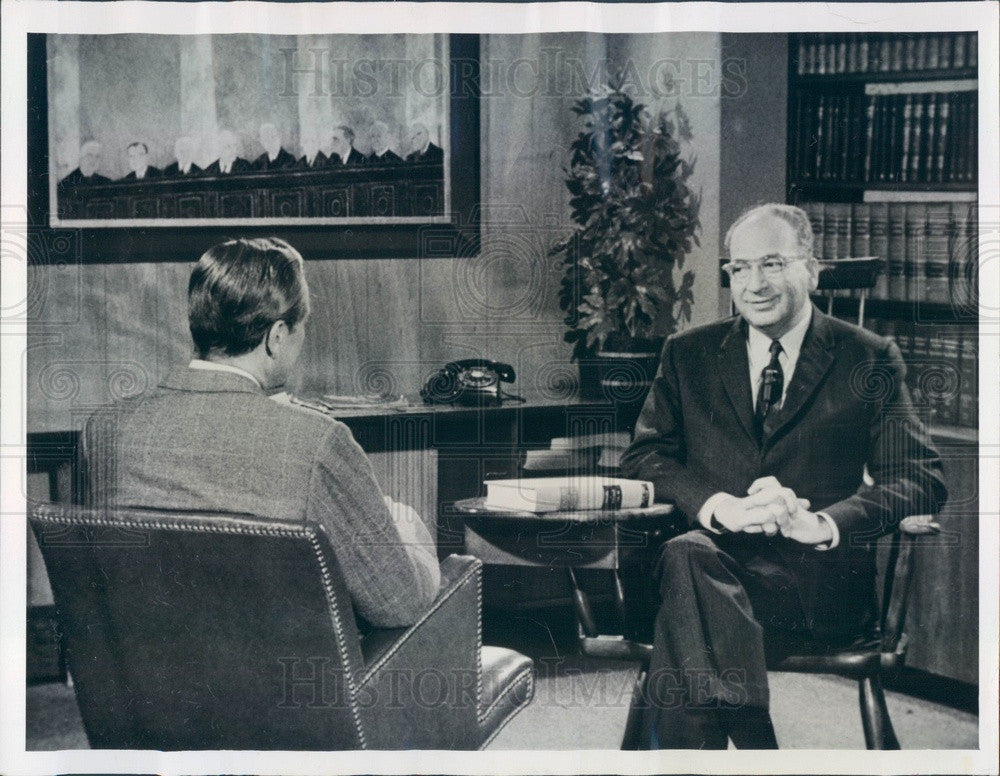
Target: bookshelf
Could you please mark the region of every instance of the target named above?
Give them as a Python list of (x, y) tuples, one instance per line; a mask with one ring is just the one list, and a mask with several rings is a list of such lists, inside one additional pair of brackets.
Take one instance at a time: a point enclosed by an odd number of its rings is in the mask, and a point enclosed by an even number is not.
[[(978, 124), (977, 35), (969, 32), (942, 33), (804, 33), (791, 36), (789, 49), (787, 175), (787, 200), (804, 208), (812, 220), (816, 255), (823, 260), (873, 256), (886, 260), (885, 269), (866, 300), (866, 326), (896, 339), (909, 366), (908, 382), (918, 408), (934, 429), (955, 429), (975, 435), (978, 422), (977, 326), (978, 212)], [(833, 312), (855, 320), (859, 304), (856, 293), (836, 291)]]
[[(977, 42), (975, 33), (794, 34), (789, 38), (787, 167), (787, 201), (805, 209), (812, 221), (817, 258), (828, 260), (873, 256), (885, 260), (885, 268), (865, 301), (866, 327), (896, 340), (907, 364), (907, 382), (918, 413), (927, 424), (942, 456), (951, 498), (938, 518), (945, 530), (937, 546), (922, 548), (907, 623), (912, 642), (907, 663), (917, 669), (973, 686), (978, 680), (976, 576), (968, 570), (978, 566), (978, 193), (978, 109)], [(837, 290), (832, 301), (833, 314), (855, 321), (861, 301), (855, 293)]]

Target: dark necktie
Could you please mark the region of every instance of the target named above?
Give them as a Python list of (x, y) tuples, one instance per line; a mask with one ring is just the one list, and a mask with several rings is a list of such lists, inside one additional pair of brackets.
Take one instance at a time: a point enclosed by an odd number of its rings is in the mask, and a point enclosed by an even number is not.
[(758, 429), (763, 430), (769, 414), (774, 407), (780, 403), (783, 389), (784, 377), (779, 360), (779, 356), (782, 351), (782, 346), (778, 340), (773, 340), (769, 349), (771, 358), (766, 367), (762, 370), (760, 387), (758, 393), (755, 411), (755, 417)]

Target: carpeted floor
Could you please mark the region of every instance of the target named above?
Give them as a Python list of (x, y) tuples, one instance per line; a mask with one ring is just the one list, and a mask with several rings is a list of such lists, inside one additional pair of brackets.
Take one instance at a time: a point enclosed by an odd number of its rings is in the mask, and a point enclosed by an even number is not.
[[(621, 740), (636, 671), (631, 664), (615, 664), (573, 656), (560, 660), (537, 661), (538, 673), (535, 699), (493, 741), (489, 749), (618, 749)], [(781, 748), (810, 749), (865, 749), (857, 697), (857, 683), (839, 677), (774, 673), (770, 675), (772, 702), (772, 716)], [(978, 716), (897, 693), (887, 692), (887, 701), (896, 733), (903, 749), (961, 749), (978, 747)]]
[[(636, 671), (633, 664), (594, 660), (574, 655), (536, 658), (537, 676), (535, 699), (495, 739), (489, 749), (615, 749), (619, 748)], [(858, 708), (856, 683), (835, 677), (788, 674), (771, 674), (772, 711), (779, 742), (783, 748), (827, 749), (864, 749), (864, 743)], [(978, 718), (974, 715), (896, 693), (886, 693), (894, 727), (904, 749), (957, 749), (978, 747)], [(44, 684), (27, 689), (27, 746), (29, 750), (82, 749), (88, 748), (72, 689), (60, 684)]]

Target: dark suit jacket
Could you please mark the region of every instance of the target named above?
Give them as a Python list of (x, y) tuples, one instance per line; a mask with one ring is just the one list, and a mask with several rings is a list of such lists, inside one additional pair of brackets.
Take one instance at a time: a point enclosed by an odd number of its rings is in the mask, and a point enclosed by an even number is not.
[(265, 150), (252, 164), (254, 170), (273, 170), (288, 169), (296, 166), (296, 160), (286, 149), (281, 148), (276, 158), (272, 161)]
[[(261, 517), (321, 523), (325, 527), (356, 608), (371, 623), (387, 627), (413, 623), (436, 596), (439, 577), (435, 548), (422, 524), (412, 527), (424, 544), (403, 541), (390, 515), (368, 460), (345, 425), (323, 414), (271, 400), (253, 381), (237, 374), (181, 368), (174, 370), (156, 390), (95, 413), (84, 426), (83, 443), (87, 481), (86, 497), (88, 504), (253, 514)], [(234, 558), (234, 563), (254, 561)]]
[(295, 165), (296, 169), (314, 169), (324, 167), (329, 163), (329, 159), (323, 151), (318, 151), (311, 164), (305, 155), (299, 158)]
[[(772, 542), (795, 565), (804, 609), (825, 621), (856, 618), (853, 606), (872, 602), (875, 567), (872, 540), (892, 530), (906, 515), (938, 512), (946, 496), (940, 461), (915, 413), (904, 381), (905, 369), (899, 348), (889, 339), (827, 316), (815, 307), (783, 405), (760, 442), (755, 435), (746, 343), (746, 323), (739, 317), (691, 329), (667, 340), (656, 378), (637, 421), (634, 440), (622, 459), (623, 475), (653, 480), (657, 500), (675, 502), (696, 527), (698, 509), (717, 491), (743, 496), (754, 479), (771, 474), (811, 503), (811, 510), (828, 512), (840, 530), (840, 545), (825, 553), (778, 536)], [(862, 483), (865, 465), (875, 485)]]
[(345, 164), (341, 157), (335, 153), (330, 156), (327, 162), (328, 166), (364, 164), (367, 158), (354, 148), (352, 147)]
[[(162, 177), (162, 171), (158, 168), (152, 166), (148, 166), (143, 180)], [(123, 180), (131, 181), (138, 180), (134, 171), (130, 171), (124, 178)]]
[(403, 159), (391, 150), (386, 150), (382, 156), (377, 156), (373, 153), (367, 157), (367, 163), (382, 164), (402, 163)]
[(203, 172), (202, 168), (196, 164), (192, 163), (187, 173), (181, 173), (178, 162), (176, 160), (165, 167), (163, 171), (164, 177), (181, 177), (197, 175)]
[(422, 155), (414, 151), (406, 156), (406, 161), (410, 162), (435, 163), (443, 163), (443, 149), (431, 142)]
[(216, 176), (227, 174), (236, 174), (251, 171), (252, 167), (251, 163), (245, 159), (238, 157), (232, 162), (229, 173), (222, 173), (219, 159), (213, 162), (204, 170), (205, 175)]
[(109, 183), (110, 179), (96, 172), (90, 176), (84, 176), (78, 167), (60, 181), (58, 187), (69, 187), (94, 184)]

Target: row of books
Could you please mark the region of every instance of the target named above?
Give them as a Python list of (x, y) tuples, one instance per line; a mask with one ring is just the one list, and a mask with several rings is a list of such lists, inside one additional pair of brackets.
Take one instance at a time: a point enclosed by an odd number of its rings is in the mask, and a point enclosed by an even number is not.
[(814, 238), (814, 255), (820, 259), (874, 256), (886, 260), (885, 271), (880, 275), (870, 297), (877, 299), (950, 303), (965, 307), (973, 305), (978, 267), (978, 242), (977, 203), (960, 202), (874, 203), (807, 202), (802, 204), (812, 223)]
[(917, 411), (932, 424), (974, 428), (978, 428), (978, 331), (976, 325), (960, 325), (936, 326), (892, 319), (873, 319), (868, 326), (880, 334), (893, 337), (901, 349), (907, 368), (907, 384)]
[(977, 67), (977, 34), (973, 32), (959, 33), (910, 34), (902, 33), (876, 34), (836, 34), (824, 33), (799, 36), (797, 58), (797, 75), (834, 75), (838, 74), (944, 70)]
[(978, 94), (974, 90), (882, 95), (796, 93), (792, 107), (795, 126), (791, 159), (793, 180), (872, 183), (887, 182), (916, 183), (973, 182), (977, 179), (978, 123)]

